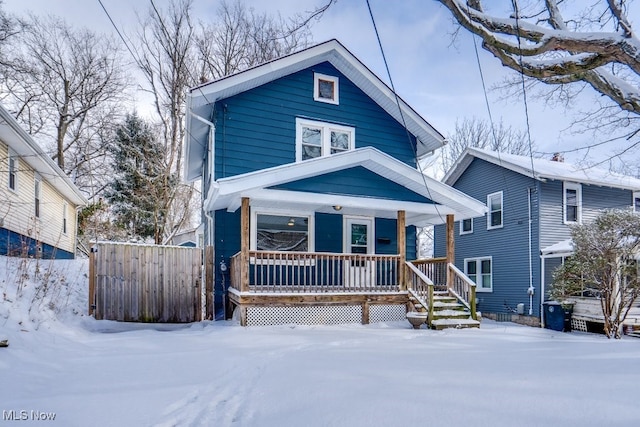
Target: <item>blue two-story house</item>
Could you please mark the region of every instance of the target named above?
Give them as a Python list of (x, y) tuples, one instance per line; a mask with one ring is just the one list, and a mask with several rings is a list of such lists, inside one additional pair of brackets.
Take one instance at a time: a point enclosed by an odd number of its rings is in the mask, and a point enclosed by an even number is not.
[[(540, 324), (543, 298), (552, 280), (553, 271), (571, 254), (570, 225), (590, 221), (605, 209), (633, 208), (640, 211), (640, 180), (596, 168), (583, 168), (563, 162), (558, 156), (553, 160), (539, 159), (490, 151), (476, 148), (468, 148), (445, 175), (443, 182), (479, 200), (486, 201), (488, 211), (486, 216), (466, 219), (456, 222), (456, 241), (455, 264), (477, 283), (478, 310), (489, 317), (521, 312), (523, 322), (535, 325)], [(437, 226), (435, 230), (435, 256), (445, 256), (444, 228)]]
[(213, 293), (216, 318), (224, 311), (239, 313), (242, 324), (368, 322), (404, 317), (407, 304), (404, 262), (416, 258), (416, 227), (444, 223), (448, 215), (464, 219), (484, 214), (485, 205), (460, 192), (419, 172), (417, 162), (443, 145), (443, 136), (335, 39), (233, 75), (190, 89), (187, 102), (186, 179), (201, 180), (204, 244), (213, 247), (215, 262)]

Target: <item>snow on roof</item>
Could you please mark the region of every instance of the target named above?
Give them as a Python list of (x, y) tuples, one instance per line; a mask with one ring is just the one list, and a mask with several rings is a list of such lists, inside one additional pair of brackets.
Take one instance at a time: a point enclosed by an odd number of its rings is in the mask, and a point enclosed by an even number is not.
[(593, 185), (627, 189), (635, 191), (640, 190), (640, 179), (615, 173), (601, 168), (585, 168), (569, 163), (530, 157), (497, 152), (478, 148), (467, 148), (443, 178), (443, 182), (453, 186), (475, 157), (503, 167), (526, 176), (541, 180), (549, 179), (554, 180), (569, 181)]
[(572, 239), (567, 239), (541, 249), (541, 255), (554, 255), (569, 254), (573, 253), (573, 244)]

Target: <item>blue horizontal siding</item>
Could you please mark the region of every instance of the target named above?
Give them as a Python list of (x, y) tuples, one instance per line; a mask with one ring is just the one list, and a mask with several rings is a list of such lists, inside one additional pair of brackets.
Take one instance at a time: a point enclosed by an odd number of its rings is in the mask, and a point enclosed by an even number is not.
[[(459, 222), (455, 221), (455, 265), (464, 272), (464, 259), (492, 256), (493, 292), (478, 292), (478, 310), (493, 313), (508, 313), (508, 307), (515, 308), (518, 303), (524, 303), (527, 311), (529, 307), (529, 298), (527, 294), (529, 283), (528, 188), (537, 189), (537, 182), (529, 178), (480, 159), (474, 159), (467, 169), (453, 186), (472, 197), (485, 202), (488, 194), (503, 190), (503, 228), (487, 230), (487, 216), (473, 219), (473, 234), (459, 235)], [(539, 232), (538, 211), (538, 191), (532, 191), (532, 270), (533, 282), (536, 292), (533, 304), (533, 314), (539, 317), (540, 263), (538, 237)], [(444, 226), (437, 226), (434, 231), (435, 235), (435, 257), (446, 256), (446, 234)]]
[(333, 194), (374, 197), (392, 200), (398, 200), (433, 204), (431, 200), (418, 194), (363, 167), (355, 167), (347, 169), (272, 187), (270, 188), (326, 194)]
[[(410, 165), (415, 167), (415, 138), (408, 135), (402, 126), (348, 79), (327, 62), (309, 68), (215, 103), (216, 145), (216, 179), (295, 162), (295, 140), (296, 136), (295, 119), (299, 117), (351, 126), (355, 128), (355, 147), (372, 146)], [(339, 77), (339, 105), (313, 101), (313, 77), (315, 72)]]
[[(563, 181), (549, 181), (541, 184), (541, 225), (540, 246), (544, 248), (567, 239), (571, 238), (570, 227), (564, 223), (563, 212)], [(583, 223), (592, 221), (605, 209), (626, 209), (632, 205), (632, 191), (622, 189), (589, 185), (582, 184), (582, 217)]]

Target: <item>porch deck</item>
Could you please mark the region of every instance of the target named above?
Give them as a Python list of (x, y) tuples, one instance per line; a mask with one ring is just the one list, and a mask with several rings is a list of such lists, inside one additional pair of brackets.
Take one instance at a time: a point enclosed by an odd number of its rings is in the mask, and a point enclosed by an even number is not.
[(231, 285), (228, 291), (228, 302), (237, 312), (242, 325), (301, 323), (305, 324), (362, 323), (403, 320), (407, 312), (416, 309), (415, 303), (429, 310), (429, 290), (447, 290), (447, 280), (449, 268), (446, 258), (442, 258), (403, 262), (401, 255), (374, 255), (292, 252), (248, 251), (244, 263), (241, 251), (232, 258), (230, 264)]

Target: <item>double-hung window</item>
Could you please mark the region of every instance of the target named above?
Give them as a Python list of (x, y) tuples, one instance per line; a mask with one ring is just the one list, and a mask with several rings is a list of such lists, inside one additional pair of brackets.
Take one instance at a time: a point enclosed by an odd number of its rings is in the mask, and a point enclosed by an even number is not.
[(481, 258), (469, 258), (464, 260), (465, 273), (472, 281), (476, 283), (476, 292), (492, 292), (492, 257), (483, 257)]
[(18, 170), (19, 164), (17, 155), (10, 150), (9, 149), (8, 164), (8, 188), (16, 192), (18, 183)]
[(296, 118), (296, 161), (302, 161), (347, 151), (353, 150), (354, 146), (355, 133), (355, 129), (351, 127), (329, 123)]
[(41, 179), (37, 174), (34, 179), (34, 213), (36, 218), (40, 218), (41, 192)]
[(503, 191), (494, 193), (487, 195), (487, 204), (489, 211), (487, 221), (487, 230), (503, 227)]
[(633, 195), (633, 202), (632, 207), (633, 205), (633, 211), (637, 213), (640, 213), (640, 192), (634, 192)]
[(62, 221), (62, 232), (65, 236), (66, 235), (68, 231), (68, 214), (67, 216), (68, 210), (68, 204), (65, 202), (63, 202), (63, 209), (62, 216), (63, 214)]
[(563, 187), (563, 216), (565, 224), (577, 223), (581, 223), (582, 198), (581, 185), (577, 183), (564, 182)]

